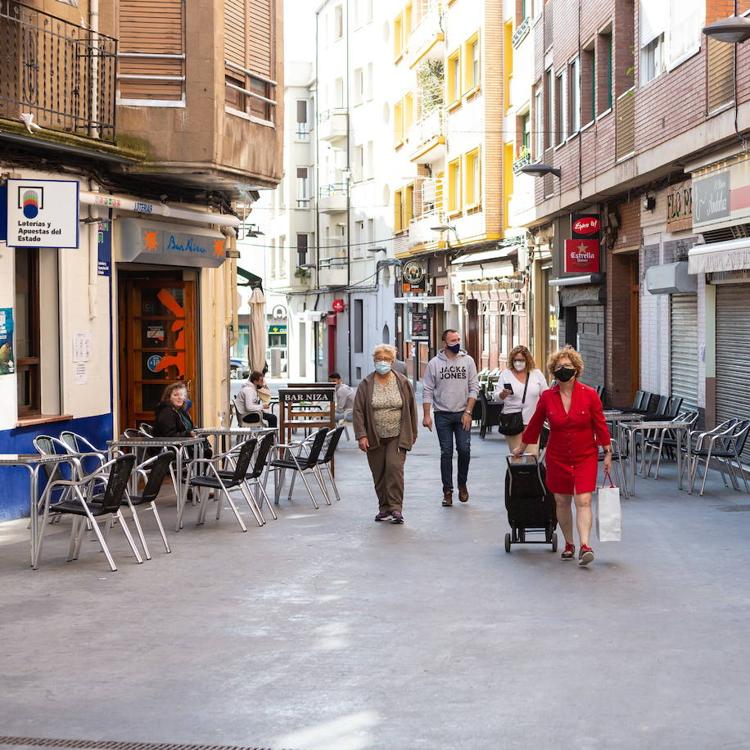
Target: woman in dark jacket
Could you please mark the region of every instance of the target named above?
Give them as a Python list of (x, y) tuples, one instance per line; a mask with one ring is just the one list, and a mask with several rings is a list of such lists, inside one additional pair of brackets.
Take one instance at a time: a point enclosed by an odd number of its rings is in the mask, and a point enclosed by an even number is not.
[(182, 382), (175, 382), (166, 387), (155, 410), (155, 416), (154, 437), (195, 437), (194, 425), (186, 407), (187, 397), (187, 386)]
[(353, 428), (360, 448), (367, 456), (379, 502), (379, 511), (374, 521), (390, 521), (397, 524), (404, 523), (402, 512), (404, 485), (404, 466), (407, 451), (411, 450), (417, 436), (416, 404), (413, 391), (408, 379), (392, 369), (396, 359), (396, 349), (391, 346), (382, 344), (374, 348), (373, 355), (375, 372), (367, 376), (360, 384), (356, 392), (353, 410)]

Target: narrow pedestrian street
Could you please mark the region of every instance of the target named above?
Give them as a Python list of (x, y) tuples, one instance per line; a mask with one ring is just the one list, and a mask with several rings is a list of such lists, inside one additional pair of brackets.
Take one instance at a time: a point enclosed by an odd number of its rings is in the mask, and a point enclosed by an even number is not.
[[(192, 507), (183, 532), (168, 531), (174, 553), (160, 551), (152, 518), (145, 521), (154, 559), (136, 566), (117, 528), (110, 536), (119, 571), (111, 574), (95, 542), (86, 541), (78, 562), (65, 563), (69, 526), (51, 526), (39, 571), (29, 569), (25, 520), (0, 525), (0, 566), (2, 570), (0, 736), (236, 745), (294, 750), (538, 748), (746, 748), (750, 601), (749, 561), (750, 511), (746, 495), (724, 488), (713, 475), (704, 498), (676, 491), (674, 466), (667, 466), (660, 481), (640, 479), (638, 496), (623, 503), (624, 542), (595, 546), (598, 558), (589, 570), (564, 562), (543, 546), (515, 547), (509, 556), (503, 549), (506, 520), (502, 496), (505, 444), (495, 433), (483, 441), (474, 433), (469, 505), (440, 506), (437, 437), (423, 431), (407, 463), (406, 525), (373, 524), (376, 506), (366, 462), (353, 441), (342, 444), (336, 466), (343, 501), (315, 512), (299, 487), (291, 505), (283, 497), (280, 518), (242, 534), (229, 513), (196, 529)], [(171, 524), (174, 509), (166, 502), (163, 517)]]

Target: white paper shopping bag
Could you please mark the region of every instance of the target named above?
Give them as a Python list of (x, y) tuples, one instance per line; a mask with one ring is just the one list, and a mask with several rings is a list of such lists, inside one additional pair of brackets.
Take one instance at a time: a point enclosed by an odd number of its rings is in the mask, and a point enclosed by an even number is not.
[(604, 486), (598, 489), (596, 516), (597, 535), (600, 542), (621, 541), (621, 516), (620, 493), (619, 488), (615, 487), (608, 472), (605, 476), (605, 483), (608, 478), (610, 487)]

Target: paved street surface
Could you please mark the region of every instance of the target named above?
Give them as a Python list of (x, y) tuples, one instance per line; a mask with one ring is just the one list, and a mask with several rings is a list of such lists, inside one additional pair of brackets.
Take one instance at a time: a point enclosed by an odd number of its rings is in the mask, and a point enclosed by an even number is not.
[(25, 522), (0, 525), (1, 610), (0, 735), (257, 746), (297, 750), (539, 748), (747, 748), (749, 743), (750, 511), (750, 499), (713, 481), (704, 499), (676, 492), (672, 466), (659, 482), (640, 480), (640, 496), (624, 504), (624, 543), (595, 546), (599, 558), (589, 570), (562, 561), (543, 546), (518, 547), (506, 555), (501, 544), (507, 527), (501, 492), (505, 443), (494, 434), (484, 441), (475, 436), (468, 506), (441, 507), (436, 436), (423, 433), (407, 463), (406, 525), (374, 524), (376, 505), (366, 464), (353, 442), (343, 444), (338, 466), (343, 502), (316, 512), (297, 489), (293, 505), (283, 500), (280, 520), (242, 534), (229, 514), (196, 529), (192, 507), (184, 531), (171, 535), (173, 555), (161, 552), (152, 519), (146, 518), (154, 559), (139, 566), (128, 556), (119, 528), (110, 537), (120, 571), (111, 573), (93, 541), (85, 542), (79, 562), (65, 563), (68, 525), (52, 526), (39, 572), (28, 570)]

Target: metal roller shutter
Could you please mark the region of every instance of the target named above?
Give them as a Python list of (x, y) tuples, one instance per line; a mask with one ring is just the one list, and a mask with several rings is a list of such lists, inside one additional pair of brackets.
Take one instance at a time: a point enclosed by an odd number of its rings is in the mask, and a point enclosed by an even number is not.
[[(750, 418), (750, 388), (748, 388), (748, 374), (750, 370), (750, 285), (718, 285), (717, 289), (716, 302), (716, 414), (717, 424), (734, 417), (741, 418)], [(748, 444), (743, 454), (743, 460), (750, 463), (750, 444)]]
[(670, 301), (670, 322), (671, 340), (670, 351), (671, 395), (684, 398), (683, 408), (697, 409), (698, 395), (698, 319), (696, 294), (672, 294)]

